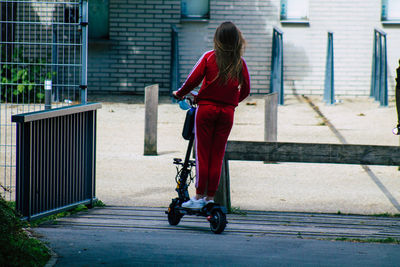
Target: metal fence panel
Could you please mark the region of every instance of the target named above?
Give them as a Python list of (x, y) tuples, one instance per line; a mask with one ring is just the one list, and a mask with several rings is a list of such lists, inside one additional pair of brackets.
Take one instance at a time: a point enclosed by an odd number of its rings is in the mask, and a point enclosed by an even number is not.
[(0, 108), (0, 182), (1, 186), (0, 193), (9, 200), (14, 200), (15, 178), (15, 136), (16, 132), (15, 125), (11, 123), (11, 115), (35, 111), (44, 109), (44, 82), (49, 79), (52, 83), (52, 94), (53, 106), (57, 107), (80, 102), (83, 69), (82, 64), (82, 48), (87, 49), (82, 44), (82, 26), (81, 22), (82, 0), (65, 0), (61, 1), (53, 0), (16, 0), (10, 1), (0, 0), (0, 20), (1, 26), (0, 49), (0, 71), (1, 75), (0, 86), (1, 101)]
[(101, 104), (93, 103), (82, 105), (76, 105), (49, 110), (14, 115), (11, 120), (17, 123), (17, 158), (16, 207), (23, 217), (29, 220), (52, 214), (79, 204), (93, 204), (95, 197), (95, 167), (96, 145), (96, 120), (97, 114), (96, 110), (100, 108)]

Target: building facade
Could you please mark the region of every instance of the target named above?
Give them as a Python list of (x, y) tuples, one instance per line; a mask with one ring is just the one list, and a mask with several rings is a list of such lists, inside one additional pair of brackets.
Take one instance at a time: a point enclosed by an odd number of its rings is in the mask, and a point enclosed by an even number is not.
[(223, 21), (232, 21), (240, 28), (248, 44), (244, 57), (248, 65), (251, 77), (252, 93), (270, 93), (270, 81), (272, 38), (273, 27), (278, 27), (283, 33), (284, 86), (285, 94), (298, 94), (323, 95), (328, 31), (333, 32), (334, 56), (335, 94), (347, 96), (366, 96), (370, 94), (374, 28), (385, 31), (387, 38), (387, 58), (389, 95), (394, 95), (395, 73), (400, 57), (400, 6), (397, 0), (373, 0), (369, 1), (353, 0), (335, 0), (331, 1), (317, 0), (249, 0), (243, 1), (209, 0), (90, 0), (89, 10), (96, 8), (96, 1), (98, 6), (108, 7), (101, 12), (96, 11), (98, 21), (109, 21), (103, 26), (93, 21), (97, 17), (89, 12), (89, 27), (92, 31), (89, 43), (89, 57), (88, 84), (90, 92), (143, 93), (145, 86), (156, 83), (160, 84), (160, 92), (167, 94), (170, 90), (171, 54), (171, 26), (178, 28), (179, 52), (179, 83), (183, 82), (193, 66), (204, 52), (213, 48), (213, 35), (216, 28)]

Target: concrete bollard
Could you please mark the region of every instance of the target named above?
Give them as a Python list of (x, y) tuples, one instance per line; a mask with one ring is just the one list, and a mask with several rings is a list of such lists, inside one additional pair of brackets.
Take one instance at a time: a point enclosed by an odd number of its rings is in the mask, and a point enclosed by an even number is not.
[(278, 97), (278, 93), (274, 92), (276, 93), (267, 94), (265, 100), (265, 125), (264, 140), (267, 142), (277, 142), (277, 121)]
[(150, 86), (145, 87), (145, 122), (144, 145), (144, 155), (157, 155), (157, 130), (158, 108), (158, 99), (159, 85), (155, 84)]

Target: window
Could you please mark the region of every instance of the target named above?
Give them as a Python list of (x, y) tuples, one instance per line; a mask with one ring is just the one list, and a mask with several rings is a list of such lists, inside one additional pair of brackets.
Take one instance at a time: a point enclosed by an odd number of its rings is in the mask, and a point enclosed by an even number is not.
[(109, 0), (90, 0), (89, 3), (89, 28), (88, 26), (89, 32), (89, 38), (94, 39), (109, 39)]
[(209, 19), (209, 0), (182, 0), (181, 5), (181, 17), (184, 19)]
[(281, 0), (281, 22), (291, 22), (308, 23), (308, 0)]
[(396, 22), (400, 24), (400, 1), (398, 0), (382, 0), (382, 11), (381, 20), (384, 22)]

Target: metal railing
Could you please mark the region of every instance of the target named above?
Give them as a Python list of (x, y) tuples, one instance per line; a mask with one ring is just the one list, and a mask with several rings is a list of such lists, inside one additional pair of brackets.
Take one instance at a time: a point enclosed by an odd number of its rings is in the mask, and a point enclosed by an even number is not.
[(283, 75), (284, 71), (283, 66), (283, 32), (274, 26), (273, 33), (272, 47), (271, 66), (270, 89), (270, 93), (277, 92), (278, 94), (278, 103), (283, 106), (284, 102), (284, 84)]
[(12, 115), (12, 121), (17, 123), (17, 141), (16, 164), (17, 168), (16, 195), (16, 207), (23, 217), (29, 220), (34, 219), (64, 210), (80, 204), (92, 204), (95, 198), (96, 126), (97, 109), (101, 108), (101, 104), (87, 104), (59, 108), (55, 109), (22, 114)]
[(324, 96), (323, 100), (328, 104), (334, 104), (335, 102), (334, 87), (334, 59), (333, 38), (333, 34), (332, 32), (328, 32), (327, 56), (326, 59), (325, 80), (324, 87)]
[(374, 37), (373, 52), (372, 65), (371, 84), (370, 97), (374, 97), (376, 101), (379, 101), (381, 106), (388, 106), (388, 93), (387, 70), (387, 48), (386, 33), (380, 30), (376, 29), (374, 31)]
[(0, 71), (1, 75), (0, 84), (0, 193), (8, 200), (14, 200), (15, 178), (15, 156), (16, 152), (15, 125), (11, 121), (11, 116), (16, 114), (35, 111), (44, 110), (45, 80), (50, 80), (52, 84), (53, 107), (59, 107), (79, 103), (85, 94), (86, 86), (85, 74), (86, 74), (85, 54), (87, 50), (87, 43), (83, 42), (87, 33), (84, 15), (88, 7), (82, 4), (88, 1), (80, 0), (66, 0), (62, 1), (50, 0), (0, 0), (0, 24), (1, 28), (0, 41)]

